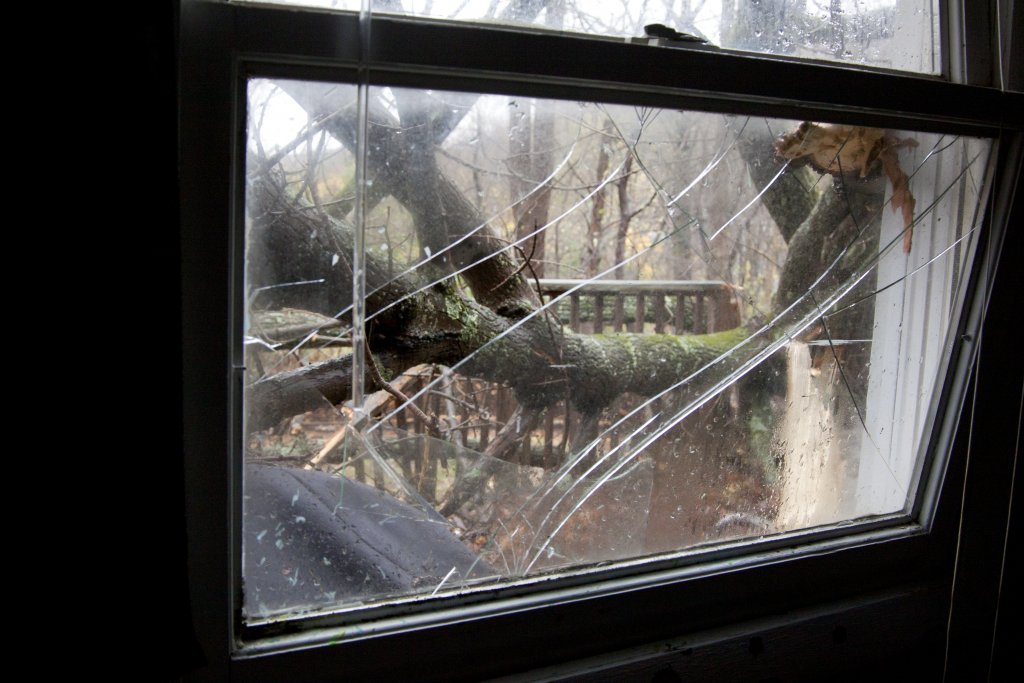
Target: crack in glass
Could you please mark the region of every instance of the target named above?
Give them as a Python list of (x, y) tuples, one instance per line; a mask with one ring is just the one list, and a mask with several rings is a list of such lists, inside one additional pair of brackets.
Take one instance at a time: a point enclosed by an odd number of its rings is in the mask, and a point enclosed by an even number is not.
[[(849, 127), (826, 171), (777, 155), (776, 139), (815, 124), (652, 108), (367, 86), (363, 108), (355, 105), (357, 86), (254, 80), (249, 84), (245, 324), (245, 617), (250, 620), (414, 598), (434, 598), (533, 577), (900, 513), (914, 500), (927, 404), (940, 384), (984, 211), (989, 142), (960, 136), (894, 131), (885, 134), (921, 143), (893, 152), (917, 207), (910, 222), (890, 208), (894, 181), (875, 163), (844, 169), (855, 141), (884, 139), (879, 131)], [(297, 482), (309, 495), (295, 496), (281, 482)], [(367, 127), (359, 145), (360, 110)]]

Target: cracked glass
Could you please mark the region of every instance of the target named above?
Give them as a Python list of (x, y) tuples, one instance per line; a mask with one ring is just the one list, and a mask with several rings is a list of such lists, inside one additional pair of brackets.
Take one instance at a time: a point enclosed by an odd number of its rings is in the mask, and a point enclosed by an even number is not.
[(368, 86), (362, 103), (357, 85), (254, 79), (248, 83), (245, 285), (243, 612), (250, 624), (289, 615), (451, 595), (544, 576), (710, 548), (908, 511), (919, 488), (935, 395), (941, 388), (983, 215), (990, 141), (954, 135), (573, 101)]

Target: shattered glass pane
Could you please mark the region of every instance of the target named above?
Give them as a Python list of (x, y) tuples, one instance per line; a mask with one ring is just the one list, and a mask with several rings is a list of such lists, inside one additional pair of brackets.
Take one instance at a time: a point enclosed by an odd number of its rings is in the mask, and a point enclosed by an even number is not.
[[(374, 0), (369, 4), (372, 14), (392, 14), (529, 27), (612, 38), (661, 46), (709, 49), (723, 48), (866, 65), (875, 67), (934, 74), (942, 72), (939, 48), (939, 3), (935, 0), (684, 0), (669, 2), (587, 0)], [(361, 0), (283, 0), (287, 4), (353, 11), (360, 11)], [(282, 0), (257, 0), (282, 4)]]
[[(425, 599), (531, 577), (902, 512), (913, 502), (927, 445), (929, 410), (941, 384), (981, 224), (989, 141), (948, 135), (579, 102), (371, 86), (368, 91), (362, 151), (356, 85), (254, 80), (249, 82), (245, 326), (244, 612), (250, 622), (324, 609), (349, 609), (398, 599)], [(365, 285), (365, 313), (353, 307), (353, 282)], [(353, 404), (353, 377), (366, 384), (361, 404)], [(365, 330), (365, 350), (353, 354), (354, 331)], [(367, 153), (360, 194), (356, 169), (360, 151)]]

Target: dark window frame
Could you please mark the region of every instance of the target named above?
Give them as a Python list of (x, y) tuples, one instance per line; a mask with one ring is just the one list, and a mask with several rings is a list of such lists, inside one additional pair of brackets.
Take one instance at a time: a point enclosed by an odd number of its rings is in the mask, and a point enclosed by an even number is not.
[[(241, 678), (277, 679), (371, 676), (381, 662), (398, 678), (446, 677), (452, 662), (458, 662), (459, 676), (470, 679), (545, 666), (817, 605), (858, 603), (872, 595), (895, 610), (905, 595), (944, 595), (954, 576), (969, 441), (956, 427), (974, 353), (972, 340), (961, 346), (943, 391), (943, 419), (937, 421), (931, 450), (951, 453), (934, 519), (900, 518), (846, 535), (813, 535), (800, 549), (794, 541), (690, 566), (665, 561), (638, 575), (626, 572), (591, 583), (567, 582), (539, 594), (496, 588), (487, 597), (426, 612), (395, 610), (374, 625), (337, 623), (329, 618), (254, 630), (244, 626), (233, 606), (239, 604), (240, 473), (239, 438), (240, 373), (230, 360), (239, 357), (238, 316), (241, 285), (243, 195), (238, 161), (244, 146), (244, 82), (250, 75), (357, 81), (361, 77), (358, 20), (350, 15), (182, 0), (180, 18), (179, 150), (182, 224), (185, 476), (193, 625), (210, 662), (206, 672), (230, 670)], [(532, 31), (375, 17), (368, 62), (373, 83), (623, 102), (724, 112), (848, 122), (863, 125), (964, 133), (999, 138), (992, 202), (981, 250), (988, 260), (974, 270), (973, 296), (983, 299), (1002, 250), (1008, 222), (1021, 223), (1019, 206), (1011, 206), (1022, 155), (1021, 95), (934, 78), (753, 55), (653, 48)], [(974, 481), (1008, 481), (1012, 471), (1004, 458), (995, 464), (972, 461), (967, 487)], [(978, 300), (961, 324), (961, 334), (977, 339), (982, 320)], [(992, 525), (1006, 496), (996, 496), (974, 514)], [(1000, 351), (986, 351), (980, 362), (999, 362)], [(977, 562), (991, 563), (991, 551), (978, 549)]]

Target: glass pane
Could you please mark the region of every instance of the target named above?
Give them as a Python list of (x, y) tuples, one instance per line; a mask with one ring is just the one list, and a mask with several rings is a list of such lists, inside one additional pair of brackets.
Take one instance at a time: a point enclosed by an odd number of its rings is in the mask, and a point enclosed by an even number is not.
[[(899, 70), (936, 74), (941, 73), (938, 0), (684, 0), (668, 2), (649, 2), (645, 0), (505, 0), (499, 1), (435, 0), (373, 0), (372, 13), (402, 15), (540, 27), (553, 30), (649, 42), (664, 46), (718, 47), (774, 54), (852, 63)], [(289, 4), (358, 11), (360, 0), (283, 0)], [(265, 0), (279, 4), (281, 0)]]
[[(246, 619), (436, 595), (551, 573), (903, 511), (917, 490), (922, 442), (978, 236), (989, 141), (945, 135), (580, 102), (377, 87), (368, 90), (365, 228), (366, 353), (352, 357), (352, 284), (356, 115), (354, 86), (254, 79), (249, 86), (244, 566)], [(365, 377), (365, 401), (352, 405), (352, 377)]]

